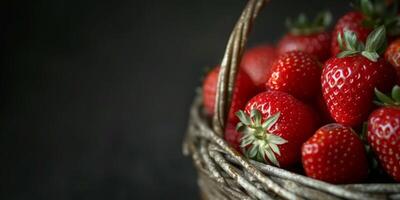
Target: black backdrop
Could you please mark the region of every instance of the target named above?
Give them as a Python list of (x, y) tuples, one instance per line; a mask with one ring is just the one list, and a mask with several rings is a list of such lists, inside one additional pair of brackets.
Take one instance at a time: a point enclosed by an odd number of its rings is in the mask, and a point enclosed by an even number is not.
[[(1, 96), (0, 132), (1, 178), (1, 199), (198, 199), (195, 175), (190, 159), (182, 157), (181, 143), (185, 129), (189, 106), (205, 66), (212, 66), (220, 61), (229, 34), (246, 1), (240, 0), (198, 0), (144, 1), (124, 0), (118, 1), (80, 0), (38, 0), (26, 2), (7, 0), (0, 2)], [(321, 9), (332, 9), (337, 17), (346, 10), (347, 1), (289, 0), (274, 0), (257, 22), (249, 44), (275, 41), (284, 30), (284, 16), (295, 16), (301, 11), (312, 14)]]

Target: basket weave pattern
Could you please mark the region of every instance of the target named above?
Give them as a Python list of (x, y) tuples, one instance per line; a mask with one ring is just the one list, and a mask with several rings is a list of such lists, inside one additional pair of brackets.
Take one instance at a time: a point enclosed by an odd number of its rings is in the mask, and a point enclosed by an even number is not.
[(297, 174), (269, 165), (247, 159), (227, 144), (222, 138), (227, 111), (230, 106), (230, 100), (239, 62), (245, 47), (249, 33), (255, 19), (262, 8), (270, 0), (249, 0), (233, 30), (230, 36), (221, 65), (220, 73), (218, 78), (215, 113), (211, 123), (203, 113), (201, 93), (199, 92), (193, 103), (190, 113), (188, 131), (183, 144), (184, 155), (191, 155), (195, 167), (198, 172), (198, 184), (204, 199), (319, 199), (323, 200), (352, 199), (360, 200), (371, 199), (400, 199), (400, 184), (366, 184), (334, 185)]

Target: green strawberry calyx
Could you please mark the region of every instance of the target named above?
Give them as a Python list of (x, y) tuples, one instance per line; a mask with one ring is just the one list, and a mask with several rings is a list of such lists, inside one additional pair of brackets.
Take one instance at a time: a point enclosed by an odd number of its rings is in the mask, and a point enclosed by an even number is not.
[(385, 26), (382, 25), (372, 31), (368, 36), (365, 45), (357, 39), (356, 33), (348, 30), (344, 30), (343, 38), (341, 33), (338, 34), (337, 38), (339, 46), (342, 51), (336, 56), (339, 58), (350, 56), (357, 54), (360, 54), (371, 61), (376, 62), (380, 56), (384, 51), (386, 47), (386, 31)]
[(262, 114), (257, 109), (253, 109), (250, 114), (250, 116), (241, 110), (239, 110), (236, 114), (240, 121), (237, 125), (237, 131), (243, 134), (241, 140), (241, 146), (245, 151), (247, 157), (260, 161), (264, 161), (268, 162), (268, 159), (273, 165), (279, 166), (279, 162), (274, 154), (281, 155), (278, 145), (286, 144), (288, 141), (270, 132), (271, 127), (275, 125), (278, 120), (280, 116), (280, 112), (276, 113), (263, 122), (262, 121)]
[(331, 23), (332, 19), (332, 17), (331, 13), (327, 11), (323, 11), (318, 14), (317, 15), (311, 22), (304, 13), (302, 13), (294, 20), (293, 20), (289, 18), (286, 19), (286, 25), (289, 30), (290, 33), (294, 35), (308, 35), (310, 34), (323, 32)]
[(398, 1), (394, 0), (392, 4), (388, 5), (384, 0), (359, 0), (355, 3), (355, 7), (364, 15), (363, 26), (372, 29), (384, 24), (387, 29), (388, 34), (392, 36), (399, 35), (400, 33), (400, 16), (398, 16)]
[(375, 89), (375, 94), (378, 100), (379, 101), (374, 101), (374, 103), (380, 106), (393, 107), (400, 107), (400, 86), (396, 85), (392, 88), (391, 95), (391, 97), (383, 93), (376, 88)]

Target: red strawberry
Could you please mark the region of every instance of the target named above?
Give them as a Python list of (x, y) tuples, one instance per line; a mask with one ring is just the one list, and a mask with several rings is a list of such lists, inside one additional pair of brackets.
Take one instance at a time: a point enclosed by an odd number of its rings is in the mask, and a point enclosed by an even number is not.
[(331, 19), (331, 14), (328, 12), (323, 12), (316, 17), (313, 22), (308, 21), (305, 15), (301, 14), (295, 22), (291, 22), (290, 18), (287, 22), (287, 25), (289, 29), (289, 33), (288, 33), (279, 41), (277, 51), (281, 54), (291, 51), (297, 50), (306, 52), (316, 57), (319, 61), (324, 61), (330, 57), (331, 34), (325, 31), (326, 27), (330, 25)]
[(400, 39), (394, 40), (396, 41), (391, 42), (387, 49), (385, 53), (385, 59), (394, 66), (397, 72), (397, 79), (399, 84), (400, 82)]
[(365, 150), (363, 144), (355, 132), (350, 128), (337, 123), (333, 123), (324, 126), (317, 130), (315, 134), (302, 145), (302, 162), (307, 176), (324, 181), (336, 184), (360, 182), (366, 178), (368, 174), (368, 164)]
[(343, 34), (344, 30), (348, 30), (354, 32), (359, 40), (363, 42), (365, 42), (366, 39), (368, 35), (372, 30), (372, 29), (363, 25), (363, 22), (365, 18), (363, 14), (357, 11), (353, 11), (346, 14), (340, 18), (336, 24), (332, 33), (332, 37), (331, 52), (333, 56), (334, 56), (341, 52), (337, 38), (338, 34)]
[(346, 44), (349, 44), (346, 50), (342, 52), (336, 57), (329, 59), (324, 66), (321, 78), (323, 95), (329, 111), (332, 117), (336, 122), (351, 126), (356, 126), (366, 119), (373, 105), (373, 91), (375, 87), (385, 90), (388, 90), (395, 82), (395, 71), (383, 58), (379, 58), (377, 50), (381, 50), (385, 42), (385, 28), (382, 26), (374, 30), (369, 36), (365, 46), (357, 41), (355, 34), (349, 31), (345, 31), (344, 38)]
[(300, 160), (300, 150), (302, 143), (308, 139), (313, 133), (317, 124), (313, 111), (307, 106), (287, 93), (278, 91), (267, 91), (257, 95), (250, 100), (247, 104), (244, 112), (240, 110), (237, 114), (241, 121), (237, 126), (238, 131), (242, 132), (243, 136), (241, 140), (241, 147), (246, 148), (246, 155), (251, 158), (270, 163), (278, 166), (287, 167), (295, 163)]
[(368, 128), (367, 137), (369, 142), (371, 146), (378, 158), (381, 164), (387, 173), (392, 176), (395, 180), (400, 182), (400, 86), (395, 86), (392, 91), (392, 98), (388, 97), (382, 93), (376, 90), (376, 94), (378, 98), (382, 103), (383, 107), (376, 110), (370, 115), (368, 122)]
[(345, 30), (350, 31), (355, 33), (357, 37), (360, 41), (365, 42), (369, 33), (376, 27), (382, 25), (386, 26), (388, 35), (393, 36), (399, 34), (399, 28), (397, 24), (399, 23), (399, 19), (397, 16), (397, 9), (396, 5), (385, 5), (385, 2), (380, 0), (376, 1), (364, 0), (366, 1), (359, 1), (361, 5), (356, 5), (359, 11), (353, 11), (346, 14), (339, 19), (336, 24), (332, 33), (332, 39), (331, 52), (333, 56), (334, 56), (341, 52), (340, 46), (337, 37), (339, 34), (343, 34)]
[(248, 74), (255, 84), (258, 87), (262, 90), (265, 90), (265, 83), (271, 75), (270, 68), (273, 62), (277, 56), (276, 50), (273, 46), (269, 45), (261, 45), (250, 49), (245, 52), (241, 61), (241, 66), (244, 71)]
[(229, 123), (227, 123), (225, 130), (224, 136), (224, 140), (228, 142), (228, 144), (229, 144), (239, 152), (242, 152), (240, 145), (240, 140), (242, 136), (242, 134), (238, 132), (233, 124)]
[[(251, 80), (247, 74), (243, 71), (239, 70), (237, 75), (234, 89), (232, 98), (231, 107), (229, 113), (227, 117), (227, 123), (237, 124), (238, 120), (235, 115), (235, 114), (239, 109), (243, 109), (246, 103), (250, 98), (256, 94), (256, 88)], [(204, 80), (203, 85), (203, 102), (205, 110), (210, 116), (214, 113), (216, 93), (218, 77), (220, 68), (217, 67), (210, 71), (207, 75)]]
[(321, 70), (320, 63), (316, 60), (310, 55), (304, 52), (298, 51), (291, 51), (293, 52), (288, 52), (280, 56), (273, 64), (271, 70), (272, 74), (267, 83), (267, 87), (273, 90), (277, 90), (286, 92), (301, 100), (311, 100), (317, 96), (320, 92), (320, 82)]

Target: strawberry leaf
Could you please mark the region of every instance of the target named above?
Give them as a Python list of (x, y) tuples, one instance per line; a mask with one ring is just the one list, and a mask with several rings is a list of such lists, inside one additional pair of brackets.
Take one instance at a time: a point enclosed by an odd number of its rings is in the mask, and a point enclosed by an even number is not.
[(395, 85), (392, 90), (392, 93), (391, 94), (394, 101), (399, 102), (400, 102), (400, 87), (397, 85)]
[(360, 135), (360, 139), (365, 143), (369, 142), (367, 140), (368, 123), (369, 122), (363, 122), (362, 127), (362, 131)]
[(326, 11), (324, 11), (319, 13), (318, 14), (314, 19), (314, 20), (310, 21), (304, 13), (302, 13), (294, 20), (293, 20), (289, 18), (286, 19), (286, 25), (292, 35), (307, 35), (324, 31), (330, 24), (332, 20), (332, 16), (330, 12)]
[(381, 92), (376, 88), (375, 89), (374, 88), (375, 94), (379, 101), (383, 103), (383, 105), (391, 105), (395, 103), (392, 99), (383, 93)]
[(370, 61), (375, 62), (378, 60), (379, 56), (379, 54), (375, 52), (363, 51), (361, 53), (362, 57), (363, 56), (370, 60)]
[(347, 50), (350, 50), (357, 51), (357, 37), (355, 33), (351, 31), (345, 30), (344, 33), (344, 40)]
[[(382, 46), (385, 46), (386, 40), (386, 30), (384, 26), (382, 25), (372, 31), (368, 36), (366, 42), (365, 51), (372, 52), (376, 52), (381, 49), (382, 49)], [(383, 52), (378, 52), (381, 53)]]
[(300, 13), (299, 17), (298, 18), (297, 23), (301, 25), (304, 25), (309, 22), (308, 21), (307, 17), (304, 13)]
[(279, 161), (278, 163), (277, 159), (274, 154), (268, 146), (265, 150), (265, 154), (271, 163), (272, 163), (277, 166), (279, 166)]
[(254, 145), (250, 147), (250, 151), (247, 153), (249, 153), (249, 157), (255, 157), (257, 154), (258, 150), (256, 146)]
[(243, 148), (247, 147), (248, 145), (253, 144), (251, 143), (255, 140), (251, 137), (249, 136), (252, 136), (248, 134), (246, 135), (245, 136), (241, 138), (241, 145), (239, 145)]
[(280, 112), (279, 112), (275, 114), (269, 118), (262, 124), (262, 128), (268, 130), (277, 122), (280, 116)]
[(260, 126), (262, 118), (262, 116), (260, 112), (261, 111), (256, 110), (258, 109), (253, 109), (251, 112), (251, 113), (250, 117), (252, 118), (254, 123), (256, 126)]
[(238, 110), (240, 111), (236, 112), (236, 115), (239, 119), (244, 125), (249, 125), (251, 124), (251, 120), (249, 116), (245, 114), (242, 110)]
[(384, 104), (379, 101), (374, 100), (373, 102), (375, 105), (382, 106), (386, 106)]
[(345, 50), (345, 46), (343, 44), (342, 33), (341, 35), (340, 31), (337, 37), (337, 39), (339, 46), (340, 50), (343, 51)]
[(314, 20), (313, 24), (318, 25), (320, 25), (324, 27), (328, 27), (331, 24), (332, 20), (332, 14), (328, 11), (324, 11), (319, 13), (318, 14)]
[(279, 136), (273, 134), (269, 134), (269, 140), (271, 143), (280, 145), (288, 142), (288, 141)]
[(257, 154), (254, 158), (254, 160), (261, 162), (266, 162), (266, 161), (265, 157), (263, 153), (257, 153)]
[(339, 58), (341, 58), (353, 55), (359, 53), (359, 51), (351, 50), (348, 50), (340, 52), (337, 56)]
[(361, 0), (361, 9), (363, 13), (367, 16), (368, 16), (372, 15), (373, 11), (373, 7), (372, 3), (368, 0)]
[(280, 151), (277, 145), (273, 143), (270, 143), (269, 145), (274, 152), (279, 155), (280, 155)]

